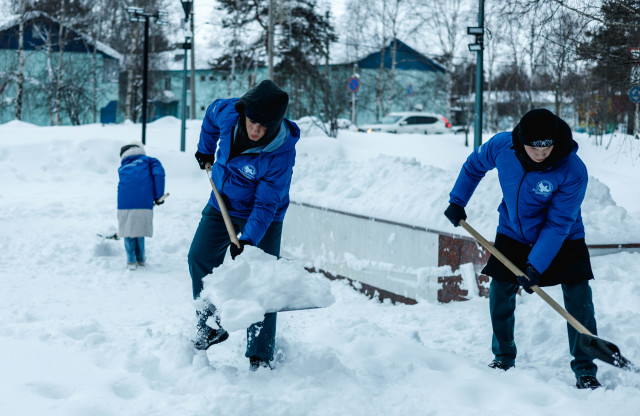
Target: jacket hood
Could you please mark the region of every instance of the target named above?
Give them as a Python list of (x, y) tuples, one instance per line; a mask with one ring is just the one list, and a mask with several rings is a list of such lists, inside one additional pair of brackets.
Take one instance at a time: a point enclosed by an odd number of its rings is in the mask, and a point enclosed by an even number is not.
[(296, 124), (286, 119), (285, 118), (282, 122), (277, 134), (269, 143), (263, 146), (253, 147), (245, 151), (248, 153), (256, 153), (265, 152), (274, 154), (288, 151), (294, 148), (297, 142), (300, 138), (300, 130)]
[(146, 155), (145, 151), (144, 146), (141, 142), (133, 142), (120, 148), (120, 155), (121, 161), (128, 157), (136, 155)]
[(270, 80), (264, 80), (244, 94), (235, 104), (236, 111), (240, 114), (241, 122), (246, 117), (267, 127), (267, 131), (264, 137), (268, 140), (275, 138), (278, 134), (286, 113), (288, 106), (288, 94)]
[(555, 165), (566, 158), (568, 155), (577, 150), (577, 144), (573, 139), (571, 129), (567, 123), (558, 116), (553, 115), (554, 121), (550, 127), (553, 134), (553, 149), (550, 156), (541, 163), (534, 162), (527, 154), (524, 148), (524, 144), (528, 139), (523, 131), (522, 120), (516, 125), (512, 132), (512, 143), (517, 157), (523, 166), (527, 171), (537, 171), (544, 170)]

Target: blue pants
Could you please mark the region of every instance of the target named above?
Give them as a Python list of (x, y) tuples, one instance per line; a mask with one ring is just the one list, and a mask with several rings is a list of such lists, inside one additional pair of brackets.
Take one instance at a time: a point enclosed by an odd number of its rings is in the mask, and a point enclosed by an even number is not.
[(124, 242), (125, 249), (127, 256), (127, 263), (134, 263), (139, 262), (141, 263), (145, 262), (145, 252), (144, 237), (131, 238), (125, 237)]
[[(492, 349), (496, 360), (504, 364), (511, 365), (515, 364), (517, 351), (514, 338), (515, 309), (516, 305), (515, 299), (519, 286), (515, 284), (492, 279), (490, 286), (490, 311), (493, 330)], [(596, 336), (597, 334), (594, 307), (592, 301), (592, 292), (587, 280), (574, 284), (562, 284), (565, 308), (574, 317)], [(583, 351), (578, 342), (578, 332), (567, 323), (570, 353), (574, 358), (571, 362), (571, 369), (577, 377), (586, 375), (595, 376), (597, 372), (597, 367), (590, 356)]]
[[(208, 204), (202, 212), (202, 216), (191, 245), (188, 255), (189, 269), (192, 281), (193, 297), (197, 298), (202, 290), (202, 279), (223, 263), (227, 249), (231, 242), (221, 214), (217, 209)], [(272, 361), (274, 356), (276, 324), (276, 313), (266, 313), (264, 321), (252, 324), (247, 330), (247, 347), (245, 357), (257, 356), (264, 361)], [(268, 228), (264, 236), (257, 246), (265, 252), (279, 258), (282, 229), (282, 222), (273, 222)], [(245, 225), (246, 219), (232, 217), (232, 222), (236, 231), (239, 232)]]

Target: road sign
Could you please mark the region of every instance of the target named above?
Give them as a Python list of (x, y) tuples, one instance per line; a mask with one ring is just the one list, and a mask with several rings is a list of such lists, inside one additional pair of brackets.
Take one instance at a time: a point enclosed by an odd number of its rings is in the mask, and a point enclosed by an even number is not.
[(359, 86), (359, 81), (357, 77), (354, 76), (350, 78), (348, 86), (351, 91), (355, 93), (358, 90)]
[(408, 87), (408, 96), (412, 96), (413, 90), (413, 85), (410, 83)]
[(640, 86), (634, 86), (630, 88), (628, 93), (630, 98), (633, 103), (640, 103)]
[(634, 65), (631, 67), (630, 78), (630, 85), (640, 85), (640, 65)]

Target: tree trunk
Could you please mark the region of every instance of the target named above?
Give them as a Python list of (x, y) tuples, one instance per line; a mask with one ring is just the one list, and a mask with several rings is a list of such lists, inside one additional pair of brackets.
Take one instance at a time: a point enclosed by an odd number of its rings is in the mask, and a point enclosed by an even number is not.
[(49, 25), (46, 37), (46, 56), (48, 83), (46, 90), (48, 100), (49, 118), (49, 123), (52, 127), (54, 125), (53, 104), (53, 95), (51, 91), (51, 86), (53, 86), (55, 77), (53, 69), (51, 60), (52, 56), (52, 38), (53, 34), (51, 25), (50, 27)]
[(391, 68), (389, 74), (387, 90), (386, 104), (384, 110), (384, 114), (387, 114), (391, 109), (391, 104), (393, 97), (394, 86), (395, 76), (395, 71), (397, 63), (397, 39), (394, 37), (391, 44), (391, 48), (390, 52), (391, 56)]
[(134, 70), (134, 65), (135, 51), (137, 42), (138, 34), (138, 25), (136, 24), (132, 27), (133, 32), (133, 36), (131, 36), (130, 51), (128, 59), (127, 83), (127, 87), (125, 109), (125, 119), (131, 120), (135, 122), (132, 116), (132, 102)]
[(58, 63), (56, 85), (54, 103), (54, 125), (60, 125), (60, 100), (62, 89), (63, 56), (65, 44), (64, 35), (65, 37), (64, 29), (66, 2), (66, 0), (63, 0), (60, 9), (61, 16), (59, 20), (58, 43), (59, 52), (58, 57)]
[(380, 120), (381, 116), (385, 115), (384, 114), (383, 105), (384, 77), (384, 60), (386, 45), (385, 47), (384, 42), (381, 49), (380, 57), (380, 61), (378, 77), (376, 89), (376, 120)]
[(19, 31), (18, 60), (17, 83), (16, 101), (15, 110), (15, 120), (22, 120), (22, 106), (24, 90), (24, 29), (25, 7), (25, 0), (20, 1)]
[(93, 35), (93, 95), (92, 99), (93, 121), (96, 124), (98, 120), (98, 76), (99, 78), (98, 69), (97, 49), (96, 47), (98, 39), (101, 39), (102, 37), (103, 20), (102, 15), (97, 15), (99, 20), (97, 30), (96, 30), (94, 22)]

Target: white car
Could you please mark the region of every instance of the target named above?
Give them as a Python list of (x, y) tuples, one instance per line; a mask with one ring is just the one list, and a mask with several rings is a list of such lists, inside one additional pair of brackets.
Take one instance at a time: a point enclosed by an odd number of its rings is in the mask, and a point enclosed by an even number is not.
[(434, 113), (420, 112), (395, 112), (389, 114), (382, 119), (379, 123), (362, 125), (358, 127), (358, 131), (367, 132), (411, 133), (426, 134), (440, 134), (450, 132), (451, 124), (442, 116)]

